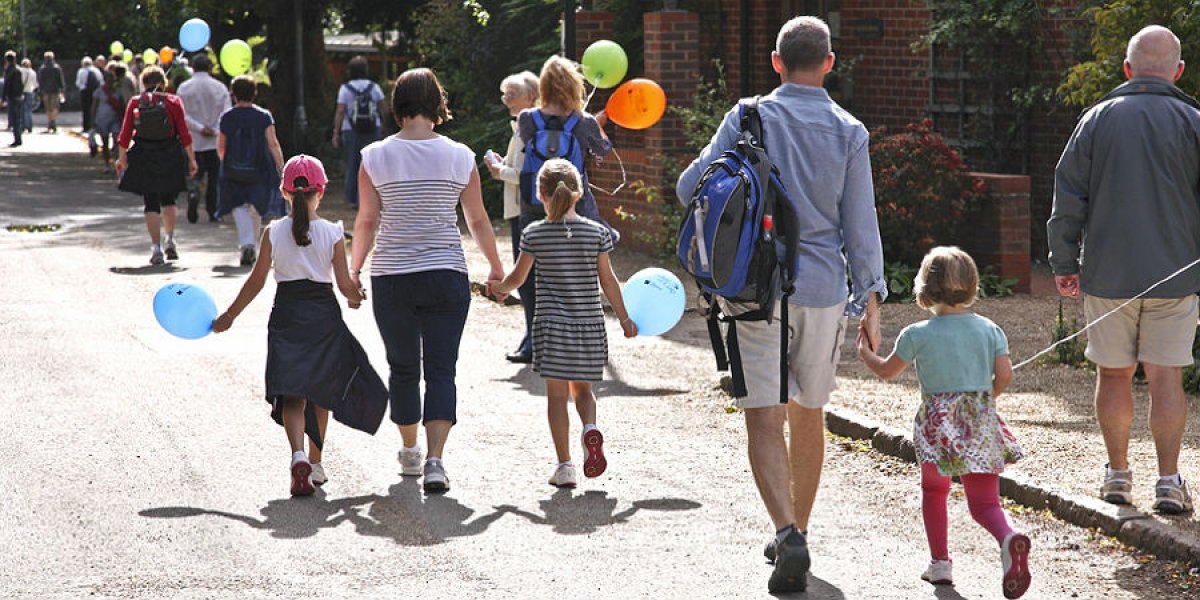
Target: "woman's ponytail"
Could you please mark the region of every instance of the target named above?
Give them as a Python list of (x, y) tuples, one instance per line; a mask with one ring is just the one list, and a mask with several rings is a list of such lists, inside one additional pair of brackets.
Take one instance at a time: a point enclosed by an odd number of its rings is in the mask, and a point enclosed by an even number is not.
[[(312, 191), (298, 191), (293, 193), (291, 204), (292, 232), (295, 243), (301, 247), (311, 245), (311, 240), (309, 235), (310, 223), (310, 217), (309, 202), (316, 192)], [(307, 187), (307, 180), (303, 177), (297, 177), (295, 183), (296, 187)]]
[(566, 213), (573, 207), (575, 201), (580, 197), (582, 188), (580, 175), (572, 163), (562, 159), (552, 159), (545, 162), (538, 173), (538, 191), (544, 202), (548, 220), (553, 221), (561, 220)]

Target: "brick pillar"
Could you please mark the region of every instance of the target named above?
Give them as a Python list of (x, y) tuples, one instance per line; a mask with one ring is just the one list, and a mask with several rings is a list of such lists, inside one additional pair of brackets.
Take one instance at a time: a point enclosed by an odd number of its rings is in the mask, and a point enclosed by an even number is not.
[(576, 39), (575, 56), (580, 59), (587, 47), (596, 41), (603, 39), (612, 39), (614, 16), (611, 12), (591, 10), (580, 10), (575, 13), (576, 25)]
[[(669, 106), (690, 106), (700, 83), (699, 14), (672, 9), (644, 14), (645, 66), (645, 77), (656, 82), (663, 88)], [(685, 141), (680, 119), (668, 111), (660, 122), (646, 131), (645, 147), (649, 155), (675, 156), (685, 150)], [(661, 177), (661, 166), (651, 169)]]
[(1009, 175), (986, 173), (970, 173), (971, 176), (983, 182), (987, 194), (980, 200), (983, 204), (971, 227), (973, 232), (970, 243), (964, 245), (964, 249), (971, 253), (979, 268), (993, 267), (1001, 278), (1011, 278), (1019, 280), (1013, 291), (1025, 293), (1030, 291), (1031, 251), (1030, 228), (1030, 205), (1031, 177), (1022, 175)]

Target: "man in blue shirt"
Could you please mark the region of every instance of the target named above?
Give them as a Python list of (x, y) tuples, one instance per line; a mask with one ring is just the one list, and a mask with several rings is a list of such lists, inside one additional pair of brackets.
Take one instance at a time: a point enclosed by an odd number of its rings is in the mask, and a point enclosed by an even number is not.
[[(767, 153), (779, 170), (788, 193), (798, 205), (800, 220), (796, 292), (790, 297), (789, 400), (786, 406), (778, 403), (780, 351), (778, 326), (761, 321), (739, 323), (738, 334), (748, 395), (735, 401), (745, 410), (750, 462), (757, 486), (778, 533), (768, 548), (767, 557), (775, 556), (775, 568), (767, 586), (772, 593), (805, 590), (809, 560), (806, 537), (809, 517), (820, 480), (825, 445), (823, 408), (835, 386), (835, 373), (848, 315), (863, 316), (860, 325), (874, 348), (880, 344), (878, 303), (886, 297), (882, 252), (875, 209), (866, 127), (832, 100), (821, 85), (834, 64), (827, 24), (814, 17), (797, 17), (782, 26), (770, 61), (782, 84), (759, 101)], [(740, 132), (739, 110), (732, 108), (709, 144), (678, 179), (677, 194), (682, 202), (688, 202), (703, 170), (723, 152), (734, 147)], [(782, 432), (785, 420), (790, 423), (790, 447)]]

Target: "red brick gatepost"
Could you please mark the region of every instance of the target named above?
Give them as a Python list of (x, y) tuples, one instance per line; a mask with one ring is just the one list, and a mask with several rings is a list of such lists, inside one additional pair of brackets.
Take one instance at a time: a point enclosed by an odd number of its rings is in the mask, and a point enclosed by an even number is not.
[(972, 255), (981, 270), (991, 265), (1000, 277), (1018, 279), (1013, 291), (1025, 293), (1030, 292), (1030, 278), (1031, 270), (1030, 207), (1031, 177), (1023, 175), (1008, 175), (976, 172), (969, 175), (983, 182), (986, 193), (980, 200), (982, 204), (980, 211), (969, 225), (970, 237), (965, 239), (962, 247)]

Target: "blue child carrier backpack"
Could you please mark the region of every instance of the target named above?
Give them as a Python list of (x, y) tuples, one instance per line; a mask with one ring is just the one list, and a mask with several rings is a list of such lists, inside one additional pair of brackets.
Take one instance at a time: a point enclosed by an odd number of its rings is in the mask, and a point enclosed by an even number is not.
[(548, 128), (545, 116), (540, 109), (534, 109), (530, 114), (536, 127), (535, 135), (526, 143), (525, 156), (520, 176), (521, 199), (523, 204), (537, 206), (542, 204), (536, 193), (536, 180), (538, 171), (547, 160), (554, 158), (562, 158), (571, 162), (582, 176), (584, 167), (583, 160), (583, 150), (572, 132), (580, 120), (579, 112), (573, 113), (564, 121), (556, 118), (552, 121), (556, 125), (561, 121), (561, 128)]
[[(787, 403), (788, 359), (788, 298), (794, 290), (799, 223), (796, 206), (787, 193), (765, 150), (762, 123), (756, 98), (739, 105), (741, 133), (735, 148), (724, 152), (704, 170), (684, 212), (678, 237), (677, 256), (682, 266), (696, 281), (707, 304), (708, 327), (719, 371), (731, 370), (735, 397), (746, 397), (747, 393), (737, 337), (736, 321), (766, 320), (771, 323), (776, 299), (781, 299), (781, 328), (780, 403)], [(722, 341), (719, 322), (728, 323), (726, 340)]]

